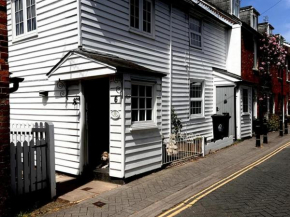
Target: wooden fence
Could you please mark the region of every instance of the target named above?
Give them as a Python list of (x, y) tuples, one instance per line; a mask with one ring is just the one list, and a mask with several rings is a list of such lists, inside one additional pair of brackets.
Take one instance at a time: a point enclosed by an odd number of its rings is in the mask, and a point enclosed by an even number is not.
[(12, 123), (10, 127), (10, 139), (11, 143), (10, 145), (11, 167), (11, 179), (12, 191), (17, 195), (28, 193), (45, 189), (49, 189), (50, 196), (51, 198), (55, 197), (56, 193), (55, 168), (54, 132), (54, 127), (52, 123), (46, 122), (45, 124), (39, 123), (32, 124), (32, 123), (23, 124), (19, 123)]

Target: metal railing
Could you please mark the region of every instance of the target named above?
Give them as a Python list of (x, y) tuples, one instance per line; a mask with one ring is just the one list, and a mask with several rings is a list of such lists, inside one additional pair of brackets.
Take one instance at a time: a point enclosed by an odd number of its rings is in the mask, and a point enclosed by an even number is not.
[(204, 151), (204, 137), (202, 136), (198, 136), (191, 134), (180, 134), (176, 135), (172, 134), (169, 139), (164, 140), (163, 149), (162, 163), (165, 164), (169, 164), (169, 163), (181, 161), (189, 158), (193, 158), (201, 156), (203, 157), (205, 152)]

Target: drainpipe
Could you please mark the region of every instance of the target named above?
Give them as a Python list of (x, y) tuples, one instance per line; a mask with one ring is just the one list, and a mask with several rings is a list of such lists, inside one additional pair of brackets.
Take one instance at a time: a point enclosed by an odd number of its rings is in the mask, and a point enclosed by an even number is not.
[(10, 78), (9, 82), (12, 83), (13, 83), (13, 87), (11, 88), (9, 88), (9, 93), (12, 93), (17, 91), (19, 87), (19, 83), (24, 81), (24, 78), (14, 77), (12, 78)]
[(170, 52), (169, 56), (170, 60), (169, 75), (170, 73), (169, 82), (170, 93), (169, 96), (169, 133), (171, 134), (172, 129), (171, 122), (172, 121), (171, 118), (172, 100), (172, 70), (173, 72), (172, 67), (173, 69), (172, 64), (173, 66), (172, 61), (173, 63), (172, 56), (172, 3), (170, 3)]

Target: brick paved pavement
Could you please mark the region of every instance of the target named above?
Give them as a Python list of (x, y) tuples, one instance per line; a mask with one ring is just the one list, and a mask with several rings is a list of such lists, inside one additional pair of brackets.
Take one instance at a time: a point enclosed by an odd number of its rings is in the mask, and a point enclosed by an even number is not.
[(197, 217), (202, 216), (210, 217), (223, 216), (266, 216), (264, 217), (273, 216), (290, 216), (290, 147), (288, 147), (262, 164), (256, 167), (211, 193), (196, 203), (190, 208), (177, 215), (177, 217), (193, 216)]
[[(143, 217), (155, 216), (164, 210), (168, 209), (210, 185), (224, 178), (238, 170), (264, 156), (283, 144), (290, 140), (290, 136), (279, 137), (277, 132), (269, 135), (269, 143), (262, 148), (255, 148), (255, 142), (253, 138), (221, 151), (194, 162), (188, 163), (184, 165), (164, 170), (144, 177), (118, 188), (100, 195), (94, 198), (84, 201), (79, 204), (67, 209), (54, 213), (45, 216), (64, 217), (68, 216), (72, 217), (77, 216), (81, 217), (88, 216), (111, 216), (115, 217), (130, 216), (145, 216)], [(106, 203), (101, 209), (92, 204), (98, 201)]]

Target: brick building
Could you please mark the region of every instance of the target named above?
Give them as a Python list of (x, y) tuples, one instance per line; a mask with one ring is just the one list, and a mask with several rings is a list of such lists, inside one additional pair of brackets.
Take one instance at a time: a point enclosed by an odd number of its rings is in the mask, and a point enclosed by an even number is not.
[(2, 216), (6, 213), (5, 208), (9, 193), (10, 176), (9, 155), (9, 94), (8, 96), (9, 90), (9, 74), (7, 61), (8, 57), (8, 51), (7, 28), (7, 21), (6, 4), (6, 0), (0, 0), (0, 216)]

